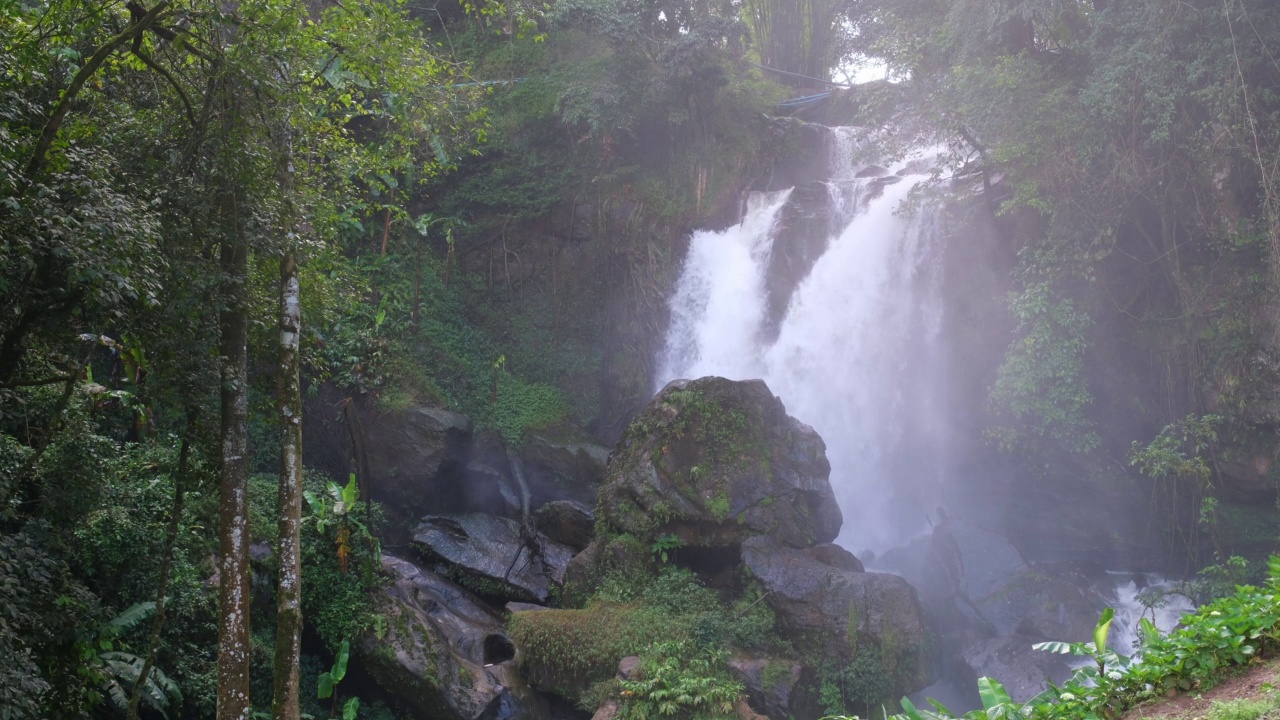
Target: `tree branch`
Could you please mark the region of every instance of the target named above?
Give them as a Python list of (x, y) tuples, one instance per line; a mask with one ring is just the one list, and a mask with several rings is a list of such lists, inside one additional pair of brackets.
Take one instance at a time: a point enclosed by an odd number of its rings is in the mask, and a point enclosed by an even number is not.
[(162, 0), (134, 23), (100, 47), (76, 74), (62, 95), (41, 132), (41, 133), (24, 172), (30, 183), (43, 168), (50, 148), (72, 104), (85, 84), (114, 52), (154, 24), (163, 12), (171, 4), (172, 0)]
[(192, 105), (189, 98), (172, 74), (157, 63), (144, 52), (140, 50), (135, 50), (131, 53), (139, 58), (143, 63), (166, 79), (171, 86), (179, 96), (184, 106), (186, 115), (188, 120), (194, 128), (196, 125), (196, 120)]

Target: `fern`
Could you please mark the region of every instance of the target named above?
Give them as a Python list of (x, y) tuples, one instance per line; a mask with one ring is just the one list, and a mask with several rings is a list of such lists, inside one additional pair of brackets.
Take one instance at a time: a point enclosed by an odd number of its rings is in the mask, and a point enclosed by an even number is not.
[(152, 616), (156, 610), (156, 604), (153, 600), (132, 605), (113, 618), (104, 625), (103, 630), (110, 629), (117, 636), (129, 631)]

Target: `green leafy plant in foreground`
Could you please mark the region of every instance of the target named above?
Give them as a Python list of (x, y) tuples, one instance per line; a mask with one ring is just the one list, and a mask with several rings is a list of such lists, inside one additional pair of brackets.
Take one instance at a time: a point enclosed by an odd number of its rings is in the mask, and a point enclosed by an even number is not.
[(724, 649), (700, 648), (690, 641), (676, 640), (653, 643), (642, 656), (638, 675), (635, 679), (619, 681), (620, 697), (619, 719), (624, 720), (656, 720), (660, 718), (678, 718), (690, 720), (719, 720), (734, 717), (733, 703), (744, 690), (743, 686), (730, 678), (724, 670), (727, 653)]
[[(101, 676), (105, 699), (113, 711), (120, 716), (127, 716), (131, 696), (142, 674), (145, 659), (123, 649), (117, 649), (117, 640), (122, 635), (151, 617), (157, 611), (155, 602), (142, 602), (129, 607), (98, 629), (96, 644), (98, 652), (96, 660)], [(177, 684), (159, 668), (152, 665), (143, 686), (141, 697), (147, 706), (164, 718), (169, 718), (169, 710), (182, 707), (182, 694)]]
[(1264, 587), (1238, 586), (1234, 594), (1212, 602), (1183, 617), (1183, 627), (1165, 636), (1145, 617), (1141, 622), (1143, 654), (1140, 660), (1128, 658), (1105, 646), (1115, 611), (1108, 609), (1100, 617), (1091, 643), (1039, 643), (1035, 649), (1091, 657), (1095, 663), (1078, 669), (1061, 687), (1050, 683), (1049, 689), (1024, 703), (1014, 702), (1000, 683), (990, 678), (979, 678), (978, 687), (983, 706), (960, 717), (930, 698), (931, 709), (918, 708), (905, 697), (902, 701), (903, 713), (891, 716), (887, 720), (1001, 720), (1014, 717), (1029, 720), (1090, 720), (1114, 717), (1143, 701), (1163, 697), (1172, 692), (1206, 689), (1232, 669), (1259, 661), (1280, 649), (1280, 555), (1269, 559), (1269, 579)]
[[(334, 696), (338, 685), (345, 677), (350, 654), (350, 647), (349, 642), (344, 640), (339, 649), (332, 668), (319, 676), (317, 686), (317, 698), (322, 699), (328, 699)], [(353, 696), (347, 700), (342, 709), (342, 720), (355, 720), (357, 715), (360, 701), (358, 697)]]

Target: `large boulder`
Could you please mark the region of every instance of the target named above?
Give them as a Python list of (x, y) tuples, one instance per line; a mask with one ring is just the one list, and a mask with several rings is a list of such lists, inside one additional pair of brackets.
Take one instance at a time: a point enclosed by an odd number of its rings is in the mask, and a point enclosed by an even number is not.
[(519, 449), (519, 455), (529, 487), (534, 509), (545, 503), (566, 500), (589, 506), (594, 506), (599, 486), (605, 475), (609, 454), (608, 448), (592, 443), (570, 431), (561, 429), (534, 431), (527, 434)]
[(538, 508), (533, 517), (535, 525), (540, 532), (553, 540), (578, 550), (582, 550), (591, 542), (594, 530), (595, 516), (589, 508), (573, 500), (558, 500), (546, 504)]
[(374, 681), (393, 696), (429, 717), (453, 720), (541, 720), (549, 717), (545, 702), (523, 682), (516, 670), (518, 659), (514, 644), (507, 638), (501, 621), (478, 599), (448, 580), (403, 560), (383, 554), (383, 569), (393, 578), (378, 597), (378, 610), (387, 620), (383, 637), (368, 633), (356, 641), (355, 649)]
[(441, 559), (449, 566), (451, 577), (486, 594), (545, 603), (550, 595), (552, 587), (563, 585), (565, 571), (574, 553), (572, 549), (537, 533), (530, 537), (521, 531), (520, 523), (511, 519), (475, 513), (454, 515), (425, 516), (415, 530), (413, 537), (414, 544), (429, 556)]
[(843, 521), (828, 479), (830, 470), (823, 441), (813, 429), (788, 415), (782, 403), (761, 380), (733, 381), (717, 377), (669, 383), (633, 422), (613, 455), (597, 504), (598, 520), (612, 530), (645, 538), (674, 534), (687, 547), (736, 547), (748, 537), (766, 534), (783, 544), (800, 547), (834, 540)]
[(401, 410), (379, 409), (362, 419), (362, 435), (372, 497), (379, 502), (397, 519), (403, 520), (427, 513), (457, 511), (475, 503), (466, 496), (472, 486), (461, 481), (471, 441), (472, 423), (467, 416), (441, 409), (414, 405)]
[(814, 671), (810, 666), (793, 660), (771, 657), (736, 657), (729, 660), (727, 664), (730, 673), (743, 684), (751, 707), (770, 718), (800, 718), (819, 717), (825, 714), (821, 709), (819, 699), (814, 691), (818, 684)]
[(848, 665), (878, 655), (879, 666), (871, 670), (883, 673), (880, 679), (891, 697), (899, 697), (928, 685), (929, 657), (926, 626), (914, 587), (896, 575), (850, 571), (823, 562), (824, 554), (813, 548), (791, 548), (778, 543), (768, 536), (749, 538), (742, 545), (742, 564), (767, 592), (766, 601), (776, 614), (781, 633), (791, 640), (802, 657), (820, 658)]
[(1015, 702), (1025, 702), (1046, 689), (1049, 681), (1060, 684), (1070, 677), (1072, 671), (1062, 656), (1031, 649), (1039, 639), (1023, 635), (1008, 636), (974, 641), (966, 645), (961, 652), (962, 661), (969, 669), (969, 683), (975, 683), (979, 677), (989, 677), (999, 679)]
[(1043, 640), (1087, 642), (1099, 614), (1107, 604), (1108, 580), (1103, 569), (1080, 562), (1030, 564), (1004, 534), (957, 518), (947, 518), (934, 529), (932, 536), (889, 551), (876, 560), (876, 566), (900, 574), (917, 588), (926, 611), (946, 630), (976, 630), (988, 637), (1007, 637), (1020, 634)]

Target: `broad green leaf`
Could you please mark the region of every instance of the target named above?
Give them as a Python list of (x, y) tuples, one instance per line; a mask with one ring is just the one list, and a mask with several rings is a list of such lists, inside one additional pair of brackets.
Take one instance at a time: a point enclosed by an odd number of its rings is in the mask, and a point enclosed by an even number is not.
[(1110, 627), (1113, 620), (1115, 612), (1113, 608), (1108, 607), (1104, 609), (1096, 626), (1093, 632), (1094, 647), (1097, 652), (1103, 652), (1106, 647)]
[(342, 491), (342, 501), (349, 507), (355, 504), (357, 497), (357, 492), (356, 476), (352, 472), (348, 483)]
[(1148, 647), (1153, 643), (1159, 640), (1160, 636), (1159, 630), (1150, 619), (1144, 617), (1140, 621), (1140, 627), (1142, 635), (1143, 648)]
[(1012, 700), (1001, 683), (989, 677), (980, 677), (977, 682), (980, 696), (984, 707), (988, 711), (1001, 705), (1011, 704)]
[(344, 679), (348, 663), (350, 650), (348, 641), (344, 640), (339, 649), (331, 673), (335, 684)]
[(317, 686), (317, 697), (320, 699), (326, 699), (332, 696), (335, 685), (332, 675), (328, 672), (319, 674)]

